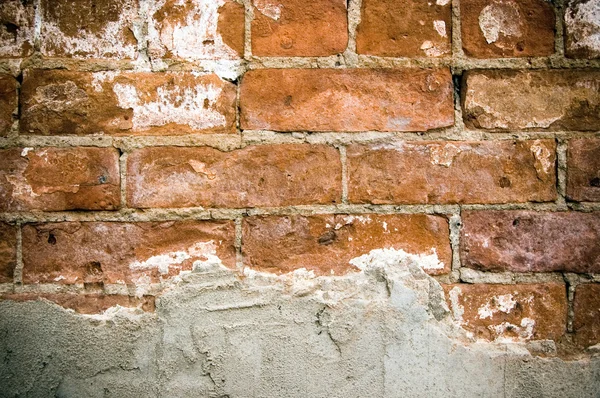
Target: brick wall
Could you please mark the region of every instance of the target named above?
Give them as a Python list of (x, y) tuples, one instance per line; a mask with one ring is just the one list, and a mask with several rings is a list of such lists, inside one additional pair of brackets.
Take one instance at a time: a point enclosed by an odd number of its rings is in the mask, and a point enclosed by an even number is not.
[(271, 1), (77, 0), (8, 0), (0, 3), (0, 289), (3, 299), (29, 300), (41, 297), (84, 313), (95, 313), (116, 304), (153, 310), (156, 297), (182, 273), (216, 265), (282, 274), (305, 268), (319, 275), (340, 275), (357, 271), (353, 259), (377, 249), (393, 249), (419, 257), (425, 270), (443, 285), (455, 320), (475, 336), (490, 340), (554, 340), (568, 350), (600, 344), (600, 50), (599, 1), (487, 0), (388, 1), (382, 0)]

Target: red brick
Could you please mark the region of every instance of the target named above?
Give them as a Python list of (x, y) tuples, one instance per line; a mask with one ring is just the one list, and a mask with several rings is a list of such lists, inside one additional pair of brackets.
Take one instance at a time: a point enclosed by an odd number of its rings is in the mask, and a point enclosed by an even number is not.
[(365, 214), (363, 215), (318, 215), (306, 217), (302, 216), (256, 216), (245, 218), (243, 222), (243, 250), (245, 266), (255, 270), (279, 274), (286, 273), (302, 268), (313, 271), (318, 275), (342, 274), (358, 270), (349, 262), (354, 258), (364, 255), (375, 249), (395, 249), (419, 256), (430, 256), (438, 260), (425, 270), (433, 275), (449, 272), (452, 258), (449, 240), (449, 229), (447, 219), (440, 216), (418, 214), (388, 215)]
[(0, 300), (9, 300), (21, 302), (40, 300), (40, 299), (50, 301), (62, 307), (74, 310), (76, 312), (84, 314), (95, 314), (103, 312), (112, 307), (117, 306), (135, 308), (139, 308), (148, 312), (154, 312), (155, 308), (155, 298), (151, 296), (144, 296), (140, 298), (120, 295), (90, 294), (75, 294), (69, 293), (47, 294), (22, 293), (16, 294), (4, 294), (0, 295)]
[(341, 53), (346, 49), (348, 40), (346, 0), (319, 0), (308, 2), (300, 0), (253, 0), (254, 18), (251, 25), (252, 33), (252, 54), (256, 56), (326, 56)]
[(134, 34), (134, 23), (138, 17), (138, 0), (41, 0), (42, 23), (41, 28), (41, 51), (44, 56), (53, 57), (136, 59), (138, 52), (138, 42)]
[(512, 285), (468, 284), (444, 285), (450, 307), (454, 317), (463, 328), (473, 333), (475, 337), (490, 340), (534, 340), (549, 339), (558, 340), (566, 331), (567, 305), (566, 288), (563, 284), (547, 283), (545, 284), (526, 284)]
[(461, 0), (460, 4), (461, 20), (461, 32), (463, 49), (467, 55), (478, 58), (547, 56), (554, 53), (554, 37), (555, 17), (554, 10), (551, 4), (543, 0)]
[(117, 135), (178, 135), (209, 132), (235, 133), (235, 114), (236, 86), (211, 74), (197, 75), (181, 72), (154, 73), (108, 72), (89, 73), (54, 70), (31, 70), (26, 72), (21, 94), (22, 109), (21, 134), (60, 135), (80, 135), (98, 133)]
[(268, 145), (252, 146), (226, 153), (210, 147), (183, 148), (179, 147), (156, 147), (137, 150), (130, 154), (128, 161), (127, 200), (131, 207), (244, 207), (339, 203), (341, 199), (341, 164), (338, 151), (330, 146), (293, 144), (289, 145)]
[(600, 71), (567, 70), (523, 71), (491, 70), (489, 71), (467, 71), (463, 83), (463, 102), (465, 123), (470, 127), (497, 130), (529, 129), (542, 130), (579, 130), (583, 131), (600, 129)]
[(13, 278), (14, 270), (16, 266), (17, 258), (17, 227), (6, 223), (0, 222), (0, 283), (13, 283)]
[(137, 284), (156, 282), (163, 278), (177, 275), (184, 270), (191, 270), (196, 262), (199, 267), (205, 262), (211, 263), (216, 260), (215, 255), (227, 267), (235, 267), (234, 228), (233, 222), (183, 221), (179, 222), (148, 222), (132, 223), (110, 222), (68, 222), (41, 224), (27, 224), (22, 228), (23, 252), (23, 283), (55, 283), (70, 284), (79, 283), (100, 284), (104, 283)]
[(175, 0), (167, 0), (160, 2), (154, 2), (148, 14), (148, 48), (150, 56), (154, 58), (169, 58), (193, 60), (204, 59), (237, 59), (244, 54), (244, 27), (245, 23), (244, 6), (234, 1), (212, 1), (194, 0), (182, 2)]
[(0, 211), (44, 210), (49, 211), (82, 209), (87, 210), (113, 210), (119, 207), (120, 201), (119, 155), (117, 149), (111, 148), (75, 147), (77, 148), (16, 148), (0, 150)]
[(6, 137), (9, 133), (13, 124), (13, 114), (17, 107), (17, 82), (15, 78), (6, 74), (0, 74), (0, 137)]
[(574, 299), (574, 319), (573, 324), (575, 341), (578, 345), (585, 346), (595, 345), (600, 343), (600, 284), (581, 284), (576, 287)]
[(33, 53), (34, 21), (35, 8), (34, 7), (34, 1), (10, 0), (2, 0), (0, 3), (0, 57), (6, 58), (23, 57), (29, 56)]
[(241, 89), (241, 128), (246, 129), (265, 129), (281, 131), (362, 131), (370, 130), (385, 131), (420, 131), (453, 125), (454, 116), (451, 74), (447, 69), (432, 70), (410, 69), (270, 69), (248, 71), (243, 79)]
[(600, 19), (598, 16), (598, 10), (600, 6), (600, 0), (568, 0), (565, 12), (565, 51), (567, 57), (592, 59), (600, 57), (600, 42), (599, 38), (600, 32)]
[(362, 54), (390, 57), (438, 57), (451, 55), (450, 39), (451, 35), (451, 0), (439, 0), (435, 2), (404, 0), (362, 0), (361, 18), (357, 33), (357, 53)]
[(464, 266), (489, 271), (541, 272), (563, 271), (584, 273), (589, 272), (600, 273), (600, 212), (589, 213), (567, 212), (499, 211), (467, 211), (462, 214), (463, 227), (461, 235), (461, 255)]
[(442, 203), (499, 203), (556, 200), (555, 155), (555, 142), (550, 140), (531, 141), (434, 142), (400, 142), (396, 144), (367, 146), (352, 145), (347, 148), (348, 178), (348, 194), (350, 202), (357, 203), (391, 204)]
[(567, 195), (569, 199), (580, 201), (600, 201), (600, 139), (577, 139), (569, 141), (567, 160)]

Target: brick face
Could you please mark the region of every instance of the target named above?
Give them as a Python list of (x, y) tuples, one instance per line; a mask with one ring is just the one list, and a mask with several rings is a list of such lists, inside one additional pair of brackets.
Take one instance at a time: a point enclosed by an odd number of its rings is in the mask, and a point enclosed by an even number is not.
[(395, 145), (376, 145), (372, 146), (352, 145), (347, 150), (349, 182), (348, 186), (350, 203), (392, 204), (439, 203), (496, 203), (538, 201), (551, 201), (556, 198), (555, 179), (555, 143), (549, 140), (530, 141), (435, 142), (402, 142)]
[(319, 0), (308, 2), (297, 0), (253, 0), (254, 18), (251, 26), (252, 36), (252, 54), (258, 56), (326, 56), (341, 53), (346, 49), (348, 38), (346, 4), (345, 0)]
[(17, 260), (17, 227), (6, 223), (0, 222), (0, 283), (12, 283), (13, 281), (14, 271)]
[(574, 299), (574, 317), (573, 326), (575, 334), (575, 342), (580, 345), (585, 346), (595, 345), (600, 343), (600, 284), (581, 284), (576, 287)]
[(34, 1), (30, 0), (23, 1), (19, 0), (3, 0), (0, 4), (0, 57), (12, 58), (29, 56), (33, 53), (34, 19)]
[(461, 255), (464, 266), (489, 271), (539, 272), (563, 271), (584, 273), (589, 272), (595, 273), (600, 272), (600, 213), (557, 212), (511, 211), (467, 211), (462, 214), (463, 224), (461, 236)]
[(598, 39), (600, 32), (600, 24), (598, 21), (598, 10), (600, 6), (600, 0), (570, 0), (566, 2), (567, 6), (565, 12), (565, 52), (568, 57), (579, 58), (596, 59), (600, 57), (600, 40)]
[(496, 130), (529, 129), (544, 130), (559, 130), (563, 129), (587, 131), (600, 129), (600, 73), (596, 71), (573, 70), (567, 71), (558, 70), (552, 71), (514, 71), (493, 70), (489, 71), (470, 71), (465, 74), (462, 91), (465, 122), (469, 127)]
[(0, 137), (5, 137), (9, 134), (13, 124), (13, 113), (17, 107), (17, 81), (12, 76), (5, 74), (0, 74)]
[(461, 33), (463, 49), (468, 56), (479, 58), (548, 56), (554, 53), (554, 38), (555, 16), (551, 3), (541, 0), (514, 1), (510, 0), (461, 0)]
[(311, 70), (305, 69), (264, 69), (247, 72), (244, 77), (241, 88), (241, 129), (263, 129), (281, 131), (365, 131), (369, 130), (386, 131), (421, 131), (453, 125), (452, 79), (448, 70), (420, 70), (414, 69), (390, 70), (348, 69), (344, 70), (328, 69)]
[(358, 54), (364, 54), (388, 57), (439, 57), (451, 55), (450, 39), (451, 35), (451, 1), (426, 2), (422, 1), (398, 0), (362, 0), (361, 19), (357, 33), (357, 50)]
[(578, 201), (600, 201), (600, 139), (577, 139), (569, 141), (567, 156), (567, 195), (570, 199)]
[(144, 296), (139, 298), (121, 295), (89, 294), (70, 294), (66, 293), (50, 294), (18, 293), (20, 294), (0, 294), (0, 300), (10, 300), (19, 302), (23, 302), (39, 300), (46, 300), (52, 302), (65, 308), (71, 309), (78, 313), (87, 314), (95, 314), (105, 311), (109, 308), (118, 305), (122, 307), (139, 308), (144, 311), (151, 312), (155, 311), (155, 298), (151, 296)]
[(451, 253), (448, 235), (449, 229), (447, 220), (443, 217), (417, 214), (413, 215), (385, 215), (366, 214), (355, 215), (275, 216), (258, 216), (245, 218), (243, 224), (243, 250), (245, 266), (255, 270), (282, 274), (302, 268), (313, 271), (319, 275), (342, 274), (359, 270), (350, 262), (354, 258), (368, 254), (372, 249), (391, 249), (402, 250), (413, 255), (437, 255), (438, 262), (426, 271), (434, 275), (449, 272), (451, 261)]
[(120, 206), (120, 197), (119, 154), (115, 148), (93, 148), (77, 147), (75, 148), (17, 148), (0, 150), (0, 211), (15, 211), (38, 210), (54, 211), (63, 210), (113, 210)]
[(501, 285), (482, 284), (470, 285), (466, 284), (446, 285), (444, 287), (450, 307), (456, 320), (476, 337), (488, 340), (530, 340), (551, 339), (558, 340), (566, 331), (567, 306), (566, 287), (560, 284), (549, 283), (543, 284)]
[(146, 148), (134, 152), (129, 156), (128, 165), (127, 196), (129, 205), (133, 207), (244, 207), (339, 203), (341, 199), (341, 164), (338, 151), (329, 146), (293, 144), (256, 146), (229, 152), (222, 152), (216, 149), (204, 147), (196, 148), (178, 148), (172, 147)]
[(66, 284), (83, 283), (100, 284), (105, 283), (136, 284), (153, 283), (194, 267), (203, 267), (219, 261), (225, 266), (231, 268), (235, 266), (234, 231), (233, 222), (204, 221), (184, 221), (180, 222), (127, 223), (117, 222), (68, 222), (24, 225), (22, 230), (23, 250), (23, 283), (55, 283)]
[(211, 74), (197, 74), (178, 72), (164, 73), (99, 72), (95, 73), (62, 71), (32, 70), (26, 72), (20, 98), (22, 107), (21, 134), (52, 135), (81, 135), (99, 133), (115, 135), (178, 135), (210, 132), (235, 133), (235, 112), (236, 90), (234, 85)]

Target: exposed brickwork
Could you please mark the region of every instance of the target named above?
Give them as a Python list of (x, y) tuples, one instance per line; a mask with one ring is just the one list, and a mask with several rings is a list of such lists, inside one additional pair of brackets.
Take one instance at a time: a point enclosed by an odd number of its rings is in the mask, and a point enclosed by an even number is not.
[(225, 153), (213, 148), (150, 148), (138, 150), (130, 155), (128, 162), (128, 202), (135, 207), (244, 207), (339, 203), (341, 199), (341, 165), (338, 152), (333, 147), (301, 145), (276, 145), (272, 146), (257, 146)]
[(358, 271), (353, 260), (376, 249), (395, 249), (419, 256), (432, 256), (431, 267), (425, 270), (432, 274), (448, 273), (451, 262), (451, 253), (448, 235), (449, 229), (447, 220), (443, 217), (426, 215), (385, 215), (363, 214), (361, 215), (317, 215), (308, 217), (298, 216), (260, 216), (245, 218), (243, 225), (243, 237), (245, 264), (254, 270), (271, 272), (279, 274), (302, 268), (312, 271), (319, 275), (342, 274), (353, 271)]
[(401, 1), (385, 0), (362, 0), (361, 20), (357, 32), (357, 53), (389, 57), (439, 57), (451, 55), (450, 39), (451, 35), (451, 1), (430, 2), (405, 0)]
[(253, 0), (254, 18), (252, 22), (252, 54), (259, 56), (325, 56), (343, 52), (347, 48), (348, 38), (346, 4), (345, 0), (319, 0), (308, 2), (300, 0)]
[(470, 211), (462, 213), (463, 225), (461, 237), (461, 255), (464, 266), (491, 271), (540, 272), (557, 271), (580, 272), (600, 272), (600, 212), (588, 213), (566, 212), (501, 211)]
[(0, 150), (0, 211), (45, 210), (49, 211), (78, 209), (87, 210), (112, 210), (118, 208), (120, 203), (120, 180), (118, 162), (119, 158), (118, 151), (112, 148), (77, 147), (79, 148), (17, 148)]
[(235, 106), (236, 90), (234, 85), (212, 74), (170, 73), (124, 73), (101, 72), (93, 73), (62, 71), (33, 70), (26, 73), (21, 93), (22, 111), (21, 134), (52, 135), (79, 135), (99, 133), (112, 134), (157, 135), (176, 135), (207, 132), (233, 133), (235, 122)]
[(557, 340), (566, 332), (567, 305), (566, 286), (559, 284), (550, 283), (542, 284), (500, 285), (480, 284), (472, 285), (464, 284), (444, 285), (449, 305), (455, 318), (464, 328), (473, 333), (475, 337), (490, 340), (511, 339), (509, 340), (552, 339)]
[(503, 0), (462, 0), (460, 4), (461, 8), (461, 27), (463, 49), (467, 55), (479, 58), (547, 56), (554, 53), (554, 44), (555, 15), (551, 3), (541, 0), (527, 0), (523, 1)]
[(66, 293), (52, 294), (17, 293), (19, 294), (4, 294), (0, 295), (0, 300), (11, 300), (21, 302), (40, 300), (47, 300), (55, 303), (65, 308), (71, 309), (79, 313), (86, 314), (95, 314), (105, 311), (111, 307), (118, 305), (122, 307), (138, 308), (144, 311), (151, 312), (155, 311), (155, 298), (152, 296), (135, 297), (120, 295), (90, 294), (70, 294)]
[[(453, 123), (452, 80), (448, 70), (391, 70), (349, 69), (345, 70), (327, 69), (317, 70), (295, 69), (249, 71), (243, 78), (241, 90), (241, 129), (264, 129), (280, 131), (365, 131), (369, 130), (386, 131), (419, 131), (448, 126)], [(407, 102), (413, 106), (407, 107)]]
[(555, 177), (555, 143), (548, 140), (532, 141), (440, 142), (403, 142), (396, 145), (379, 145), (371, 146), (353, 145), (348, 148), (349, 200), (353, 203), (393, 204), (436, 203), (496, 203), (538, 201), (551, 201), (556, 198)]
[(13, 114), (17, 107), (17, 81), (12, 76), (4, 74), (0, 74), (0, 137), (4, 137), (9, 134), (13, 123)]
[(567, 194), (569, 198), (578, 201), (600, 201), (600, 139), (579, 139), (569, 141), (567, 167)]
[(5, 57), (12, 58), (29, 56), (33, 53), (34, 21), (34, 0), (3, 0), (0, 4), (0, 57)]
[(574, 299), (574, 319), (573, 326), (575, 334), (575, 339), (576, 343), (586, 347), (600, 343), (600, 284), (581, 284), (576, 287)]
[(202, 268), (215, 263), (231, 268), (235, 265), (234, 232), (233, 222), (219, 222), (185, 221), (179, 222), (134, 223), (108, 222), (71, 222), (40, 224), (28, 224), (23, 227), (23, 279), (25, 283), (53, 283), (68, 284), (81, 283), (96, 284), (100, 283), (141, 284), (156, 282), (163, 278), (179, 274), (183, 270)]
[(600, 57), (600, 20), (599, 16), (600, 0), (568, 0), (565, 12), (565, 31), (566, 35), (565, 44), (567, 56), (575, 58), (587, 58), (591, 59)]
[(557, 130), (562, 129), (588, 131), (589, 130), (600, 130), (600, 73), (596, 71), (573, 70), (569, 71), (468, 71), (463, 81), (463, 98), (465, 123), (469, 126), (477, 128), (504, 130), (518, 129)]
[(0, 283), (12, 283), (13, 281), (14, 271), (17, 260), (17, 226), (4, 223), (0, 223)]

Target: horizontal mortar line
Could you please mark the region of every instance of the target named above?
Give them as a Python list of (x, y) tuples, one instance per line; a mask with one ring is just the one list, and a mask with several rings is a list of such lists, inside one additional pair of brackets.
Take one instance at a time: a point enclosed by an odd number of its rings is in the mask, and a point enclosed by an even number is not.
[(571, 209), (575, 211), (584, 212), (600, 211), (600, 202), (567, 202), (566, 205)]
[(12, 289), (12, 293), (20, 294), (24, 293), (43, 294), (59, 294), (63, 293), (92, 294), (114, 294), (134, 296), (137, 288), (144, 287), (144, 295), (156, 295), (161, 293), (170, 281), (166, 281), (163, 283), (139, 284), (129, 283), (124, 283), (102, 284), (102, 287), (86, 288), (84, 282), (79, 282), (70, 284), (64, 283), (38, 283), (34, 282), (14, 285)]

